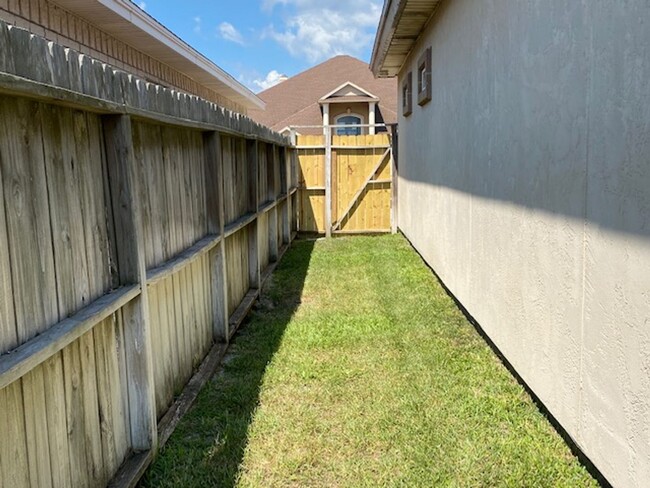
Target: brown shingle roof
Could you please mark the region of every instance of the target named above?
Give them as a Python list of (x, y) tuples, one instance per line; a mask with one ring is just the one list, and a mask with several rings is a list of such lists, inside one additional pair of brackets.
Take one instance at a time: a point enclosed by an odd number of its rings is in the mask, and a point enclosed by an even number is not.
[(248, 115), (255, 120), (275, 130), (281, 130), (288, 126), (307, 125), (322, 125), (322, 112), (318, 102), (322, 97), (349, 81), (380, 98), (379, 111), (385, 123), (395, 123), (397, 119), (396, 111), (397, 105), (397, 83), (395, 79), (376, 79), (366, 63), (350, 56), (342, 55), (333, 58), (318, 65), (258, 94), (266, 104), (266, 110), (251, 110)]

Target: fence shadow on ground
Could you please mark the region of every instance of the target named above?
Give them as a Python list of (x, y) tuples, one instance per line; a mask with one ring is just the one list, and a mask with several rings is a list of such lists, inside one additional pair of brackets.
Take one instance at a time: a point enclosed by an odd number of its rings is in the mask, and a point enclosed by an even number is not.
[(231, 487), (236, 485), (248, 440), (248, 430), (259, 402), (259, 397), (266, 369), (279, 347), (286, 328), (301, 301), (302, 292), (315, 241), (300, 240), (293, 243), (291, 249), (286, 253), (271, 279), (266, 284), (259, 302), (232, 342), (222, 365), (215, 376), (202, 390), (194, 407), (181, 422), (139, 485), (145, 487), (183, 486), (204, 486), (208, 479), (210, 486)]

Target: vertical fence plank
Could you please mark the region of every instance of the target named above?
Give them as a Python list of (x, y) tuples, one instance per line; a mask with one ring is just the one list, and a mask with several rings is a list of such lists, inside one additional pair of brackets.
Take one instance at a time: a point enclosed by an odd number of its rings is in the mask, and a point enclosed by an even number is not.
[(127, 116), (105, 116), (103, 120), (106, 145), (106, 153), (113, 200), (113, 212), (115, 221), (119, 276), (122, 284), (133, 283), (141, 283), (141, 295), (126, 306), (123, 310), (129, 404), (131, 439), (133, 449), (142, 451), (157, 448), (157, 433), (150, 330), (147, 298), (146, 275), (141, 234), (140, 211), (138, 199), (138, 183), (133, 152), (131, 119)]
[[(0, 355), (12, 349), (18, 345), (18, 336), (16, 327), (12, 283), (9, 254), (8, 250), (9, 242), (7, 227), (5, 208), (5, 187), (2, 175), (3, 175), (2, 165), (0, 163), (0, 248), (3, 252), (0, 252)], [(10, 135), (6, 131), (4, 124), (0, 121), (0, 140), (5, 140)], [(1, 146), (0, 148), (0, 157), (4, 156)]]
[[(11, 442), (0, 442), (0, 459), (2, 463), (2, 470), (0, 474), (0, 486), (24, 487), (29, 485), (29, 477), (22, 388), (22, 381), (17, 381), (0, 391), (0, 424), (0, 439), (11, 439)], [(13, 287), (8, 249), (10, 240), (5, 215), (5, 188), (12, 188), (6, 184), (6, 168), (0, 163), (0, 248), (4, 250), (0, 257), (0, 354), (10, 350), (19, 345), (14, 306)], [(0, 140), (8, 142), (15, 139), (13, 117), (9, 117), (11, 105), (7, 106), (2, 99), (5, 116), (0, 119)], [(12, 148), (10, 144), (0, 144), (0, 162), (10, 157)], [(10, 206), (12, 201), (11, 195), (6, 195)]]
[[(43, 106), (37, 103), (19, 99), (3, 99), (3, 143), (1, 159), (4, 189), (12, 189), (5, 194), (8, 241), (10, 253), (15, 316), (19, 342), (24, 342), (56, 322), (58, 315), (54, 277), (54, 253), (52, 245), (47, 184), (45, 173), (45, 158), (43, 146), (42, 112)], [(23, 426), (27, 449), (27, 459), (31, 483), (51, 486), (52, 480), (50, 453), (42, 367), (22, 378), (22, 391), (14, 388), (13, 393), (21, 393), (26, 407)]]
[(226, 342), (229, 337), (229, 324), (226, 282), (227, 278), (225, 258), (225, 249), (224, 228), (225, 220), (224, 197), (224, 178), (221, 139), (221, 135), (217, 132), (206, 132), (204, 136), (205, 177), (206, 185), (206, 205), (208, 233), (221, 235), (222, 239), (217, 248), (210, 253), (209, 258), (211, 272), (210, 277), (212, 290), (213, 336), (216, 341)]
[(0, 417), (0, 439), (11, 439), (11, 442), (0, 442), (0, 456), (4, 461), (1, 481), (3, 486), (20, 488), (30, 486), (27, 452), (27, 444), (25, 426), (23, 394), (20, 380), (0, 390), (0, 412), (4, 412)]
[[(66, 317), (89, 303), (92, 293), (101, 294), (101, 271), (93, 268), (89, 275), (88, 250), (93, 256), (92, 247), (86, 247), (84, 224), (93, 228), (89, 212), (90, 203), (85, 198), (86, 172), (91, 162), (84, 150), (89, 142), (80, 140), (83, 132), (70, 110), (48, 106), (43, 121), (44, 141), (54, 243), (56, 274), (56, 286), (59, 305), (59, 319)], [(51, 386), (49, 403), (60, 403), (57, 383), (61, 383), (60, 394), (65, 396), (66, 413), (68, 426), (68, 454), (61, 459), (63, 451), (51, 449), (53, 478), (58, 478), (56, 485), (61, 486), (68, 474), (57, 470), (70, 459), (71, 472), (70, 476), (76, 484), (98, 484), (104, 481), (99, 412), (97, 404), (96, 380), (94, 358), (94, 342), (92, 336), (85, 335), (81, 340), (62, 351), (63, 377), (58, 378), (51, 376), (60, 370), (56, 367), (49, 370)], [(57, 432), (49, 425), (52, 442), (58, 441)], [(103, 263), (97, 263), (100, 269)], [(82, 120), (85, 126), (85, 116)]]

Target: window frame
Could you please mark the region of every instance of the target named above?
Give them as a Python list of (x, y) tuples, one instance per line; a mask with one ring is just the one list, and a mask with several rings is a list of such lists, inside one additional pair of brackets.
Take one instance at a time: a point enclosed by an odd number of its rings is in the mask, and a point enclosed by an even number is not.
[(402, 84), (401, 97), (402, 95), (402, 116), (407, 117), (411, 115), (413, 111), (413, 98), (412, 91), (413, 79), (413, 75), (412, 71), (409, 71), (404, 80)]
[[(344, 113), (337, 115), (334, 119), (335, 131), (335, 135), (351, 135), (349, 134), (338, 134), (338, 130), (342, 128), (337, 126), (341, 125), (346, 125), (344, 124), (339, 124), (339, 120), (346, 117), (356, 117), (359, 121), (359, 125), (365, 124), (363, 115), (355, 113)], [(364, 135), (364, 131), (362, 127), (357, 127), (359, 134), (353, 134), (356, 135)], [(358, 125), (356, 124), (349, 124), (352, 125)]]
[(431, 74), (432, 56), (432, 50), (429, 46), (422, 54), (418, 60), (417, 66), (418, 88), (418, 105), (423, 106), (432, 100), (432, 78)]

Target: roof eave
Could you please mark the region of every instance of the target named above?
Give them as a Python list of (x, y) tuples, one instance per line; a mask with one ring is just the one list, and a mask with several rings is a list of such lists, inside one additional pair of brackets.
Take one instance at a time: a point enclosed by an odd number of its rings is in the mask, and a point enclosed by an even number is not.
[[(371, 70), (376, 77), (389, 78), (397, 76), (410, 53), (435, 11), (441, 0), (420, 0), (416, 3), (409, 0), (386, 0), (375, 39), (370, 66)], [(416, 12), (408, 12), (411, 29), (415, 26), (415, 33), (411, 32), (407, 35), (398, 34), (398, 30), (409, 7)], [(386, 61), (390, 53), (390, 64)]]
[[(64, 8), (93, 23), (101, 22), (100, 27), (108, 33), (148, 55), (185, 74), (200, 84), (249, 109), (265, 109), (265, 103), (251, 91), (226, 72), (181, 39), (129, 0), (52, 0)], [(147, 38), (147, 42), (140, 42), (143, 35)]]

